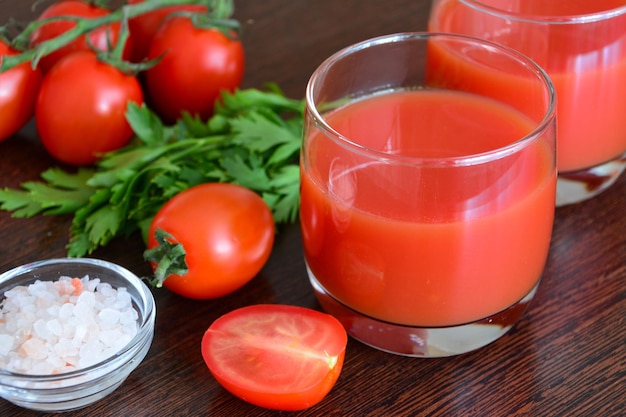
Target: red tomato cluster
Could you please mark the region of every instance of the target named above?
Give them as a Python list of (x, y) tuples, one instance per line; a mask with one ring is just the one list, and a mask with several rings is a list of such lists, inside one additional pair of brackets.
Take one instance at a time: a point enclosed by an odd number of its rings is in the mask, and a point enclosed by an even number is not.
[[(196, 28), (188, 16), (172, 16), (173, 11), (206, 12), (206, 7), (198, 5), (183, 5), (161, 8), (135, 17), (129, 20), (129, 36), (123, 50), (123, 60), (138, 62), (151, 59), (161, 59), (145, 72), (145, 84), (134, 74), (99, 60), (94, 50), (107, 51), (120, 40), (121, 23), (117, 22), (99, 27), (41, 58), (35, 69), (24, 63), (0, 74), (0, 140), (6, 139), (16, 132), (34, 115), (38, 133), (45, 148), (56, 160), (71, 165), (87, 165), (96, 162), (101, 154), (120, 148), (131, 140), (133, 133), (125, 118), (128, 102), (142, 104), (145, 100), (166, 123), (173, 123), (185, 112), (207, 119), (212, 113), (213, 105), (223, 90), (232, 91), (240, 85), (243, 76), (244, 56), (241, 42), (225, 35), (215, 28)], [(112, 11), (81, 0), (62, 0), (47, 7), (37, 19), (46, 19), (70, 16), (82, 19), (100, 18)], [(57, 19), (42, 25), (31, 33), (30, 42), (33, 47), (56, 38), (74, 27), (76, 21)], [(2, 42), (0, 46), (0, 58), (18, 53)], [(129, 0), (129, 4), (141, 3), (145, 0)]]

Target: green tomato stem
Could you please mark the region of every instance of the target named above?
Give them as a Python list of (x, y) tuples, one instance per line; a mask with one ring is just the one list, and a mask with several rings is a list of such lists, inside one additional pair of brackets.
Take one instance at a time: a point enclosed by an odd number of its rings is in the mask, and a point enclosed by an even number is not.
[[(99, 27), (138, 16), (163, 7), (192, 4), (205, 4), (211, 13), (215, 13), (217, 18), (222, 18), (222, 13), (232, 9), (233, 0), (151, 0), (140, 3), (125, 5), (107, 15), (97, 18), (89, 19), (66, 16), (60, 16), (31, 22), (12, 42), (15, 49), (24, 51), (18, 55), (4, 56), (0, 65), (0, 73), (26, 62), (31, 61), (31, 65), (34, 69), (42, 57), (47, 55), (70, 43), (81, 36)], [(29, 37), (36, 30), (49, 22), (58, 20), (75, 21), (76, 25), (71, 29), (52, 39), (45, 41), (31, 49), (27, 49), (30, 42)], [(118, 43), (123, 48), (124, 43), (122, 38)], [(226, 5), (230, 3), (230, 9)]]
[(185, 260), (186, 254), (185, 250), (182, 244), (176, 242), (174, 236), (158, 228), (155, 232), (155, 238), (158, 244), (151, 249), (147, 249), (144, 253), (144, 259), (156, 265), (154, 272), (154, 278), (148, 282), (155, 287), (160, 288), (166, 279), (171, 275), (185, 275), (188, 271), (188, 267)]

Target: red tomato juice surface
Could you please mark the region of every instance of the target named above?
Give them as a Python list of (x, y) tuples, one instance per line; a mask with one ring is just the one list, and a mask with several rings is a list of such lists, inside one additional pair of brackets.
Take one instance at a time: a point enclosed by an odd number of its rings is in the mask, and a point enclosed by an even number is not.
[[(558, 167), (561, 172), (570, 172), (595, 166), (618, 157), (626, 151), (626, 12), (611, 18), (583, 24), (542, 23), (535, 20), (567, 16), (583, 15), (626, 7), (626, 0), (515, 1), (511, 0), (485, 0), (480, 2), (496, 9), (511, 11), (536, 21), (514, 20), (476, 10), (459, 0), (440, 0), (433, 9), (429, 25), (429, 30), (466, 34), (480, 37), (507, 45), (528, 55), (548, 72), (554, 84), (558, 98), (557, 114), (558, 134)], [(520, 88), (518, 94), (523, 97), (524, 89)]]
[(549, 246), (554, 211), (556, 178), (553, 155), (543, 141), (532, 142), (516, 153), (485, 164), (451, 167), (447, 163), (418, 166), (408, 160), (395, 164), (385, 162), (384, 156), (395, 154), (421, 158), (449, 158), (486, 152), (512, 143), (528, 134), (534, 125), (525, 116), (509, 107), (472, 94), (439, 90), (421, 90), (409, 92), (394, 92), (367, 98), (338, 109), (327, 115), (327, 122), (342, 135), (365, 147), (379, 151), (382, 159), (367, 157), (358, 146), (353, 150), (331, 140), (318, 130), (309, 131), (302, 161), (301, 190), (301, 224), (306, 262), (312, 273), (327, 292), (349, 307), (374, 318), (400, 324), (426, 326), (446, 326), (472, 322), (492, 315), (514, 304), (532, 290), (541, 276)]

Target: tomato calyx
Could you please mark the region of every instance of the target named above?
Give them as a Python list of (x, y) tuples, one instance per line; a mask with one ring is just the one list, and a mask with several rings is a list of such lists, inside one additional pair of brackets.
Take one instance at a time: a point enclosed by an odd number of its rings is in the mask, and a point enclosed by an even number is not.
[(155, 230), (155, 238), (158, 244), (154, 247), (144, 252), (144, 259), (156, 265), (153, 278), (148, 280), (150, 284), (158, 288), (162, 287), (165, 280), (171, 275), (185, 275), (188, 271), (188, 267), (185, 259), (186, 253), (184, 246), (176, 241), (176, 239), (170, 234), (161, 229)]
[(109, 38), (109, 44), (108, 51), (100, 51), (92, 44), (87, 36), (86, 40), (89, 46), (97, 55), (98, 60), (102, 62), (115, 67), (122, 72), (128, 75), (134, 75), (153, 66), (157, 62), (133, 63), (128, 62), (123, 59), (124, 50), (130, 34), (128, 26), (128, 22), (127, 9), (122, 9), (121, 28), (118, 41), (114, 46), (112, 46)]
[(98, 7), (106, 7), (109, 5), (109, 1), (107, 0), (86, 0), (87, 3)]
[(231, 40), (239, 40), (241, 27), (238, 20), (230, 18), (234, 11), (234, 6), (233, 1), (222, 1), (218, 0), (213, 2), (210, 14), (191, 13), (192, 24), (196, 27), (202, 29), (215, 29), (219, 31)]
[(226, 17), (221, 17), (217, 12), (209, 14), (196, 12), (181, 11), (172, 13), (172, 18), (177, 16), (189, 18), (195, 28), (206, 30), (213, 29), (217, 30), (229, 39), (237, 42), (240, 38), (240, 32), (241, 28), (239, 22), (235, 19), (230, 19)]
[(14, 42), (15, 37), (24, 29), (18, 22), (11, 18), (9, 21), (0, 27), (0, 41), (14, 50), (21, 52), (24, 50), (22, 49), (18, 49)]

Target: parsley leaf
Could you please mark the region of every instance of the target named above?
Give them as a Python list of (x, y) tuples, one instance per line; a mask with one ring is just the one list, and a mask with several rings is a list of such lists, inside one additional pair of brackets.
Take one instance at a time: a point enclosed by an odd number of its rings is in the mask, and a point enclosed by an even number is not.
[(192, 186), (206, 182), (232, 182), (249, 188), (261, 195), (272, 211), (277, 223), (292, 222), (296, 220), (299, 201), (299, 172), (298, 159), (300, 150), (304, 101), (286, 98), (275, 85), (269, 85), (266, 91), (247, 89), (224, 94), (215, 108), (215, 115), (205, 122), (186, 114), (173, 126), (166, 126), (148, 107), (129, 103), (126, 117), (135, 133), (134, 141), (124, 148), (105, 154), (92, 169), (81, 168), (75, 173), (66, 172), (58, 168), (52, 168), (42, 173), (42, 182), (29, 181), (22, 184), (19, 190), (5, 188), (0, 191), (0, 209), (12, 212), (14, 217), (31, 217), (38, 214), (52, 215), (73, 214), (68, 247), (68, 256), (78, 257), (87, 255), (119, 236), (127, 236), (140, 230), (145, 237), (152, 217), (171, 197)]

